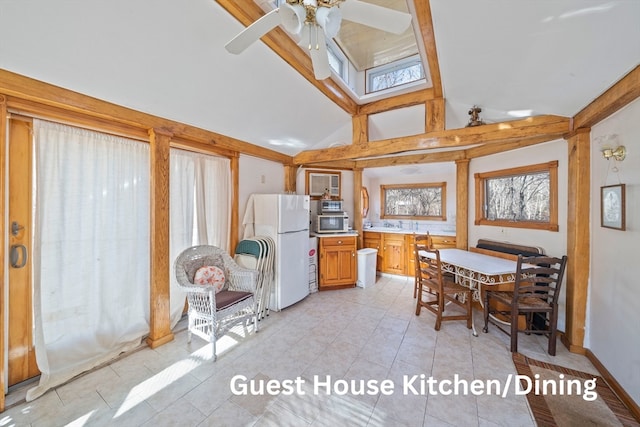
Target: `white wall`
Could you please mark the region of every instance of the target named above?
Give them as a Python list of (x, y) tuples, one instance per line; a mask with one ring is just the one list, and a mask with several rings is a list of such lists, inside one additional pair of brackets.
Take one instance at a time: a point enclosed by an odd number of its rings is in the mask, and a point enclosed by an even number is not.
[[(637, 329), (640, 322), (640, 296), (638, 251), (640, 247), (640, 127), (640, 99), (632, 103), (592, 128), (591, 133), (591, 267), (588, 300), (585, 344), (636, 402), (640, 405), (640, 335)], [(600, 186), (626, 183), (626, 232), (600, 227)], [(616, 134), (619, 143), (627, 147), (627, 158), (621, 162), (603, 160), (598, 142), (601, 137)], [(620, 170), (617, 174), (609, 169), (614, 166)]]
[[(551, 142), (475, 159), (470, 162), (469, 172), (469, 246), (475, 246), (478, 239), (483, 238), (526, 245), (542, 247), (548, 255), (561, 257), (567, 253), (567, 232), (568, 158), (567, 143), (564, 139)], [(558, 160), (558, 216), (559, 232), (550, 231), (481, 225), (475, 225), (475, 187), (474, 174), (548, 162)], [(559, 311), (558, 330), (564, 330), (566, 323), (566, 279), (559, 298)]]
[(243, 220), (247, 201), (249, 197), (252, 193), (280, 193), (284, 192), (284, 168), (282, 164), (275, 162), (245, 155), (241, 155), (239, 159), (239, 222), (238, 237), (242, 239), (244, 232)]

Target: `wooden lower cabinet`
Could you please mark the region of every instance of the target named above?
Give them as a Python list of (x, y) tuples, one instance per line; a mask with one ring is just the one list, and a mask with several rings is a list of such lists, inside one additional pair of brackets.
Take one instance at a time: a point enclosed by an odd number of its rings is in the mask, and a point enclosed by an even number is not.
[[(414, 276), (415, 270), (414, 237), (415, 233), (407, 234), (395, 233), (373, 232), (366, 231), (363, 233), (364, 247), (377, 249), (377, 271), (393, 274), (410, 276)], [(455, 236), (432, 235), (432, 239), (434, 247), (439, 249), (452, 248), (456, 248), (456, 240)]]
[(405, 238), (404, 234), (393, 234), (389, 233), (387, 234), (383, 234), (383, 239), (382, 243), (383, 249), (383, 262), (382, 271), (386, 273), (401, 275), (406, 275), (406, 263), (405, 242)]
[(363, 242), (364, 248), (372, 248), (377, 250), (376, 259), (376, 270), (381, 272), (383, 263), (382, 253), (381, 238), (381, 233), (375, 232), (363, 232)]
[(357, 236), (346, 236), (344, 237), (323, 237), (319, 238), (320, 242), (319, 248), (319, 268), (320, 272), (319, 285), (319, 290), (336, 289), (355, 286), (357, 278), (357, 262), (356, 258), (357, 246)]

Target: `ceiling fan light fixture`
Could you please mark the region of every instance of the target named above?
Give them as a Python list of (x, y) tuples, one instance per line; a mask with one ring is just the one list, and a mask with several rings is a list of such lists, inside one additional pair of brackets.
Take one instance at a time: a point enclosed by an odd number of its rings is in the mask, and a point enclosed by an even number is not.
[(334, 38), (338, 33), (340, 29), (342, 19), (340, 10), (338, 8), (330, 7), (321, 7), (316, 10), (315, 20), (317, 24), (323, 28), (326, 36), (330, 38)]
[(286, 31), (292, 34), (299, 34), (301, 31), (306, 18), (306, 12), (304, 6), (297, 4), (284, 3), (280, 7), (279, 13), (281, 17), (281, 21), (283, 26)]

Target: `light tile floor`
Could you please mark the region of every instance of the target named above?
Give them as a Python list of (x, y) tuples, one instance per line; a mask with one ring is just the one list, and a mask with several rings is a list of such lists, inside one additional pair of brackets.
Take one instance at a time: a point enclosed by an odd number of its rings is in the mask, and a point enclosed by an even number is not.
[[(301, 302), (261, 321), (261, 329), (257, 335), (240, 327), (218, 341), (218, 361), (211, 361), (211, 346), (195, 336), (189, 345), (183, 322), (179, 323), (174, 341), (153, 350), (145, 347), (50, 391), (36, 401), (16, 403), (0, 415), (0, 426), (176, 426), (535, 426), (525, 397), (510, 390), (505, 397), (483, 394), (449, 395), (422, 393), (419, 387), (431, 377), (438, 381), (460, 379), (467, 382), (474, 380), (496, 380), (504, 387), (509, 374), (516, 375), (508, 347), (508, 336), (491, 326), (489, 333), (473, 337), (462, 321), (445, 321), (439, 333), (434, 330), (434, 316), (426, 310), (415, 317), (415, 301), (412, 297), (413, 279), (382, 276), (373, 286), (315, 293)], [(570, 353), (559, 343), (557, 356), (551, 357), (546, 354), (546, 337), (519, 335), (519, 350), (528, 356), (583, 371), (598, 373), (584, 356)], [(255, 395), (234, 395), (231, 390), (232, 378), (237, 375), (256, 380), (298, 381), (291, 393), (271, 394), (255, 389)], [(393, 392), (358, 393), (361, 382), (376, 381), (393, 385)], [(419, 375), (412, 388), (403, 393), (403, 380)], [(481, 313), (474, 313), (476, 328), (481, 331)], [(332, 385), (330, 394), (322, 385), (328, 375)], [(8, 395), (8, 401), (19, 399), (19, 390)], [(344, 393), (345, 379), (353, 393)]]

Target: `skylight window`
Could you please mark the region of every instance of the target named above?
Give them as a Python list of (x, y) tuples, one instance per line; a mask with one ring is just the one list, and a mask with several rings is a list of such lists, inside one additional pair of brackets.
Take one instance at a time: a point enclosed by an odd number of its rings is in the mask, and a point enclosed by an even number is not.
[(375, 92), (413, 82), (425, 79), (425, 75), (423, 66), (419, 56), (413, 56), (413, 57), (371, 69), (366, 71), (366, 93)]
[(329, 63), (331, 68), (343, 81), (347, 81), (346, 68), (344, 59), (339, 56), (334, 50), (332, 46), (328, 43), (327, 48)]

